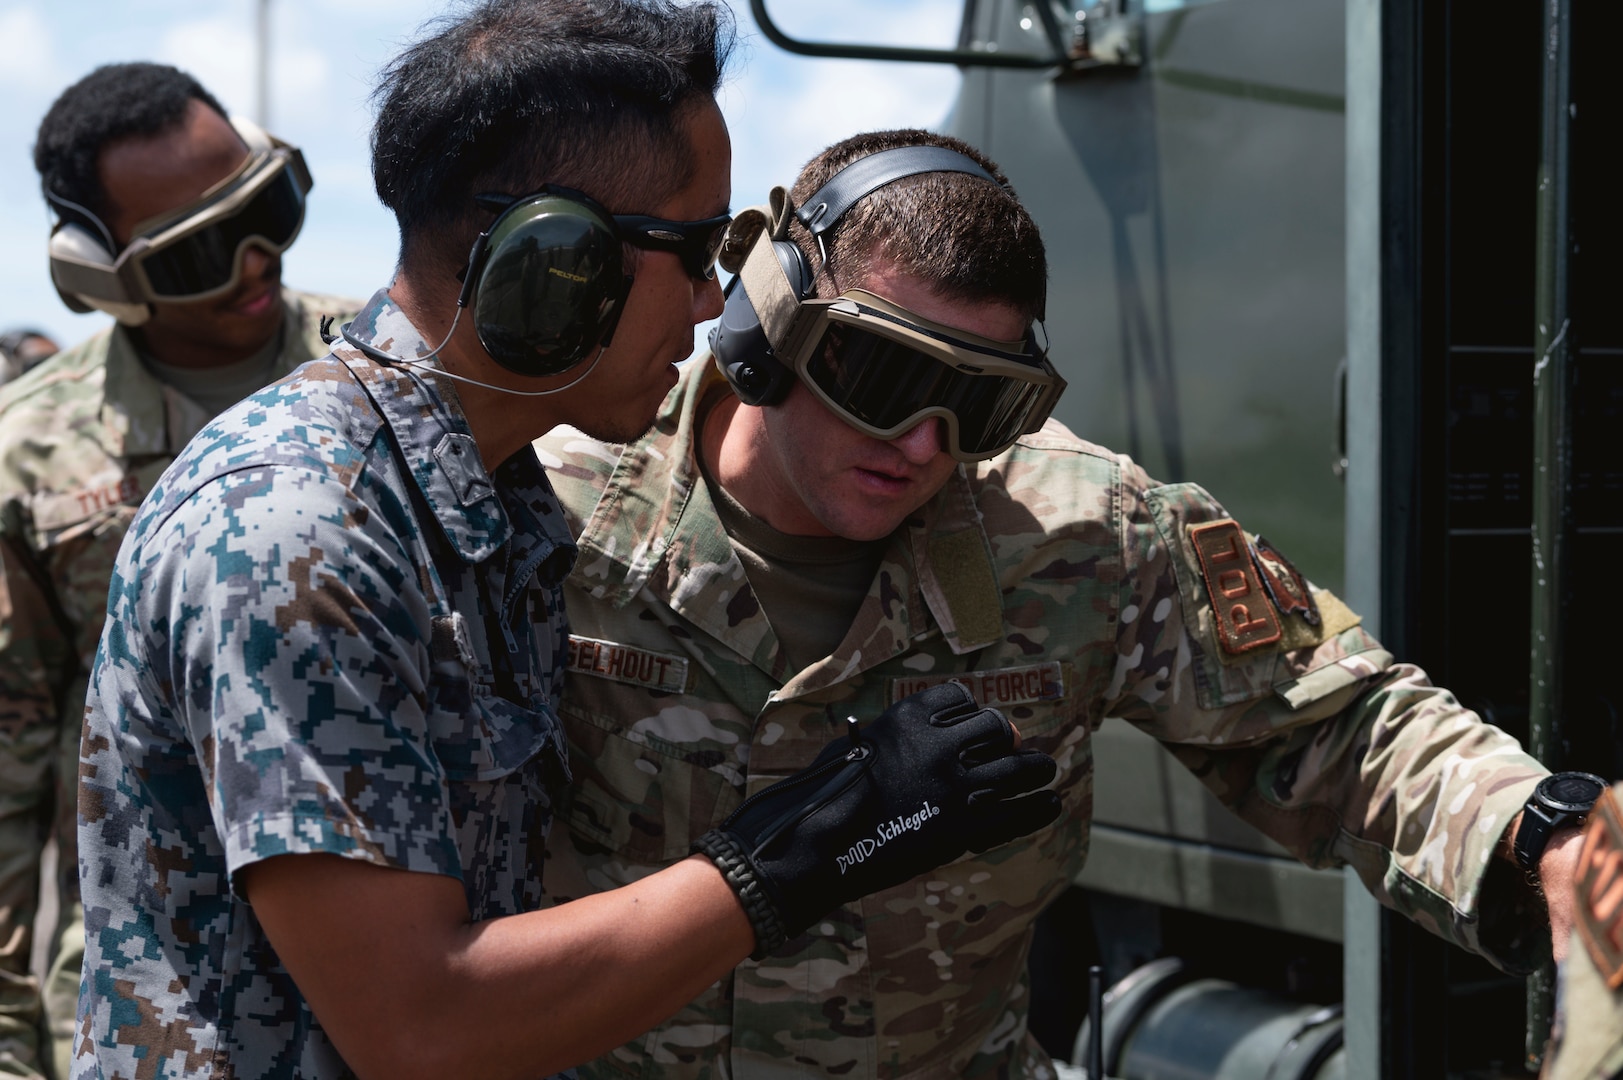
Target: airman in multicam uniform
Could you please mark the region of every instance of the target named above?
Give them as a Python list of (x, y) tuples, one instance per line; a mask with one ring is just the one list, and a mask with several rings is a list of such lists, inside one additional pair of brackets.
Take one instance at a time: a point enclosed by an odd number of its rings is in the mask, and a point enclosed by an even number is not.
[[(1051, 758), (1020, 746), (1009, 721), (954, 688), (937, 688), (877, 715), (815, 775), (840, 785), (788, 782), (712, 835), (701, 853), (623, 889), (573, 905), (542, 906), (545, 837), (569, 767), (555, 708), (567, 643), (560, 589), (575, 550), (531, 441), (564, 420), (614, 440), (646, 431), (692, 345), (692, 328), (722, 308), (712, 263), (730, 215), (730, 141), (714, 96), (728, 42), (724, 7), (625, 0), (485, 0), (436, 25), (384, 71), (372, 144), (375, 186), (401, 225), (398, 275), (341, 332), (332, 354), (234, 406), (201, 431), (153, 486), (120, 548), (85, 712), (78, 827), (87, 941), (73, 1077), (521, 1078), (562, 1073), (658, 1022), (753, 951), (765, 951), (837, 905), (1048, 823), (1057, 811)], [(837, 856), (903, 819), (911, 823), (861, 873), (842, 873)], [(896, 736), (920, 718), (937, 733), (927, 748)]]
[[(623, 446), (557, 430), (536, 444), (578, 537), (579, 559), (564, 589), (573, 625), (563, 706), (575, 781), (548, 867), (554, 893), (566, 899), (635, 881), (671, 861), (751, 794), (811, 761), (846, 723), (924, 685), (953, 679), (1009, 714), (1027, 742), (1055, 757), (1064, 812), (1055, 826), (841, 908), (777, 951), (720, 981), (668, 1023), (582, 1069), (590, 1077), (1053, 1077), (1053, 1064), (1028, 1032), (1027, 958), (1036, 917), (1075, 877), (1087, 858), (1095, 766), (1092, 736), (1104, 716), (1120, 716), (1161, 741), (1229, 807), (1313, 867), (1351, 866), (1381, 902), (1510, 971), (1526, 971), (1551, 947), (1540, 909), (1509, 864), (1488, 875), (1503, 835), (1546, 770), (1412, 666), (1396, 662), (1337, 597), (1312, 585), (1196, 484), (1159, 485), (1128, 459), (1076, 437), (1039, 413), (997, 438), (975, 412), (977, 401), (1023, 401), (1008, 381), (977, 393), (955, 386), (964, 350), (1009, 359), (1040, 309), (1045, 275), (1034, 227), (987, 160), (957, 141), (918, 131), (859, 136), (821, 154), (765, 214), (772, 236), (797, 244), (818, 296), (788, 317), (771, 297), (781, 251), (739, 273), (755, 311), (723, 315), (716, 362), (690, 365), (648, 436)], [(913, 146), (954, 147), (993, 175), (904, 174), (851, 203), (833, 194), (842, 168)], [(762, 356), (726, 351), (727, 335), (759, 325), (788, 376), (781, 398), (765, 400)]]
[[(47, 1071), (50, 1054), (37, 1052), (40, 992), (28, 969), (38, 898), (41, 852), (48, 835), (57, 841), (59, 919), (45, 997), (58, 1075), (65, 1076), (82, 955), (74, 816), (79, 737), (89, 668), (101, 634), (114, 559), (140, 502), (191, 437), (222, 408), (327, 351), (317, 329), (320, 316), (353, 312), (355, 302), (281, 289), (277, 252), (250, 246), (225, 291), (203, 300), (163, 299), (119, 315), (124, 320), (23, 374), (0, 391), (0, 1002), (0, 1070), (30, 1076)], [(130, 225), (150, 217), (185, 216), (200, 192), (255, 160), (212, 97), (187, 75), (160, 65), (130, 64), (102, 68), (63, 93), (43, 122), (36, 154), (45, 186), (85, 228), (93, 216), (128, 241)], [(197, 342), (219, 349), (212, 365), (194, 364)], [(109, 167), (100, 179), (74, 170), (85, 158)], [(142, 149), (165, 155), (155, 183)], [(77, 307), (95, 306), (102, 297), (66, 294)]]
[(1547, 1080), (1617, 1080), (1623, 1076), (1623, 784), (1617, 784), (1596, 802), (1585, 826), (1575, 879), (1575, 935), (1561, 966), (1557, 1022), (1543, 1077)]

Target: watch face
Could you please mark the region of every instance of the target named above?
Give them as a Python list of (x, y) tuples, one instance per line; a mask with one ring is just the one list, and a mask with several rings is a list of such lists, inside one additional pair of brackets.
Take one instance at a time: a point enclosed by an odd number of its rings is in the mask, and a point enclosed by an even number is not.
[(1586, 813), (1608, 785), (1600, 778), (1592, 774), (1577, 772), (1566, 772), (1552, 775), (1541, 782), (1536, 791), (1541, 800), (1555, 809), (1569, 812)]

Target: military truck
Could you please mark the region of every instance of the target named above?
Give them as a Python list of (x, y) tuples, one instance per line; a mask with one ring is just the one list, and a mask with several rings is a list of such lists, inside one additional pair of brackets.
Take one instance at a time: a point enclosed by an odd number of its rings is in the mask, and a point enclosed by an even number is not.
[[(1047, 328), (1070, 387), (1055, 415), (1082, 436), (1131, 454), (1162, 480), (1197, 479), (1321, 585), (1342, 593), (1395, 654), (1414, 661), (1553, 765), (1623, 777), (1620, 695), (1607, 675), (1623, 579), (1623, 309), (1607, 295), (1623, 278), (1623, 220), (1599, 165), (1623, 118), (1623, 74), (1604, 58), (1623, 13), (1597, 0), (1096, 0), (964, 0), (956, 49), (921, 49), (895, 42), (830, 43), (788, 35), (773, 15), (805, 0), (750, 0), (755, 22), (776, 45), (804, 55), (959, 64), (963, 83), (945, 126), (998, 160), (1044, 230), (1052, 266)], [(1032, 958), (1033, 1028), (1057, 1058), (1072, 1058), (1090, 963), (1112, 984), (1101, 1027), (1106, 1073), (1123, 1077), (1407, 1078), (1524, 1076), (1537, 1067), (1549, 1015), (1548, 976), (1516, 980), (1380, 910), (1350, 873), (1309, 871), (1231, 816), (1159, 746), (1117, 720), (1098, 731), (1095, 823), (1089, 862), (1075, 888), (1047, 913)]]

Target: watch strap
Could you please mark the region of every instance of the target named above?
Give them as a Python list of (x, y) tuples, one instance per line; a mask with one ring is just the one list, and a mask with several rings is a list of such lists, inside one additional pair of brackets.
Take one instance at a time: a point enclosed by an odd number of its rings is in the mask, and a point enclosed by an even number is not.
[[(1518, 865), (1530, 875), (1536, 875), (1539, 863), (1553, 833), (1563, 827), (1581, 825), (1596, 799), (1609, 788), (1606, 781), (1594, 774), (1578, 771), (1567, 771), (1552, 774), (1540, 782), (1524, 805), (1521, 821), (1512, 844), (1512, 853)], [(1561, 792), (1561, 781), (1582, 781), (1593, 786), (1593, 794), (1586, 799), (1570, 799)]]
[(1529, 874), (1537, 874), (1539, 862), (1551, 835), (1568, 815), (1559, 813), (1553, 818), (1548, 816), (1545, 808), (1537, 803), (1536, 799), (1530, 798), (1525, 805), (1520, 823), (1513, 844), (1513, 853), (1518, 865)]

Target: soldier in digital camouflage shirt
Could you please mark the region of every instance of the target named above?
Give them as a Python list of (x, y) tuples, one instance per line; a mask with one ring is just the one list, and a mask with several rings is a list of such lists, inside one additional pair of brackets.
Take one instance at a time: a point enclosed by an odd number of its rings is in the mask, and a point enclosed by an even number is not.
[[(42, 847), (48, 834), (58, 843), (59, 923), (46, 999), (58, 1073), (65, 1076), (81, 962), (73, 797), (87, 674), (102, 629), (108, 584), (117, 551), (141, 500), (187, 441), (218, 411), (326, 351), (318, 332), (319, 315), (354, 311), (354, 303), (281, 288), (279, 253), (293, 237), (289, 234), (250, 242), (202, 298), (170, 297), (135, 307), (108, 302), (104, 296), (64, 293), (79, 311), (102, 305), (122, 321), (22, 375), (0, 391), (0, 1071), (32, 1076), (46, 1070), (49, 1053), (39, 1049), (40, 990), (28, 973)], [(188, 220), (211, 212), (201, 193), (272, 160), (263, 150), (247, 147), (216, 101), (190, 76), (161, 64), (103, 66), (62, 93), (40, 125), (35, 163), (65, 227), (111, 232), (115, 246), (125, 245), (149, 219)]]
[[(383, 72), (372, 143), (374, 183), (401, 226), (402, 250), (395, 282), (372, 297), (328, 355), (226, 411), (194, 438), (142, 503), (118, 557), (85, 714), (79, 812), (86, 949), (73, 1077), (528, 1078), (564, 1071), (658, 1022), (753, 951), (764, 951), (843, 902), (1047, 824), (1058, 812), (1050, 757), (1022, 748), (1008, 720), (955, 688), (937, 688), (872, 717), (812, 774), (793, 778), (707, 838), (702, 853), (616, 892), (543, 909), (544, 842), (570, 766), (554, 707), (568, 642), (560, 586), (576, 551), (530, 441), (562, 421), (620, 441), (645, 432), (692, 346), (692, 327), (722, 307), (712, 265), (728, 219), (730, 142), (714, 96), (727, 43), (724, 7), (645, 0), (486, 0), (437, 23)], [(912, 815), (916, 825), (860, 873), (840, 874), (836, 857), (875, 829)], [(898, 735), (921, 722), (935, 734), (923, 744)]]
[[(782, 306), (786, 261), (758, 242), (740, 275), (763, 326), (773, 313), (792, 329), (767, 339), (796, 370), (777, 404), (745, 405), (712, 363), (690, 365), (649, 436), (620, 447), (559, 430), (536, 443), (579, 540), (580, 554), (565, 590), (573, 622), (563, 714), (575, 769), (567, 840), (552, 844), (552, 890), (565, 899), (639, 879), (675, 858), (748, 795), (814, 758), (851, 713), (861, 715), (926, 684), (953, 679), (1009, 713), (1029, 742), (1057, 758), (1064, 813), (1057, 826), (840, 909), (769, 957), (741, 966), (668, 1023), (581, 1070), (594, 1077), (1044, 1077), (1054, 1070), (1028, 1029), (1027, 955), (1036, 916), (1075, 878), (1087, 855), (1094, 769), (1092, 733), (1105, 715), (1122, 717), (1160, 740), (1229, 807), (1314, 867), (1351, 865), (1377, 897), (1436, 933), (1513, 971), (1527, 971), (1552, 945), (1540, 911), (1500, 843), (1545, 769), (1411, 666), (1396, 662), (1333, 594), (1309, 588), (1282, 556), (1242, 529), (1196, 484), (1159, 485), (1127, 458), (1081, 440), (1055, 422), (1021, 435), (1022, 379), (1044, 385), (1029, 330), (1045, 299), (1045, 256), (1034, 223), (1004, 186), (957, 170), (899, 178), (849, 205), (830, 181), (844, 165), (904, 146), (951, 146), (996, 170), (963, 143), (918, 131), (854, 137), (815, 158), (768, 221), (786, 225), (822, 297), (790, 321)], [(1569, 829), (1542, 864), (1559, 894), (1574, 852)], [(764, 385), (759, 362), (732, 372), (751, 396)], [(730, 296), (723, 333), (745, 327)]]

